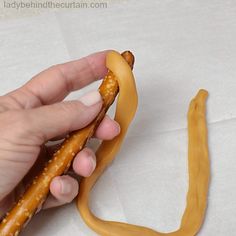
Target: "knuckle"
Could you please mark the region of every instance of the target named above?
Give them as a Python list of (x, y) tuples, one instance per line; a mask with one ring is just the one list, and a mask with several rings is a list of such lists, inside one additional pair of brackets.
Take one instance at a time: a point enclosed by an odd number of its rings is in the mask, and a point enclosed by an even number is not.
[(66, 113), (70, 112), (69, 113), (74, 111), (80, 109), (80, 106), (78, 102), (76, 101), (70, 101), (66, 102), (63, 102), (62, 104), (62, 108)]
[(48, 69), (52, 71), (57, 75), (58, 75), (59, 78), (62, 78), (62, 80), (64, 83), (64, 88), (65, 88), (67, 92), (69, 92), (73, 90), (73, 83), (68, 80), (68, 77), (66, 72), (64, 68), (64, 64), (57, 64), (52, 66)]
[(73, 110), (72, 106), (71, 106), (68, 104), (62, 103), (59, 108), (60, 110), (61, 117), (60, 118), (65, 121), (67, 121), (63, 123), (63, 127), (64, 126), (66, 130), (69, 130), (71, 126), (71, 115)]
[(67, 120), (71, 120), (72, 119), (73, 121), (73, 117), (76, 117), (77, 120), (78, 116), (78, 115), (82, 115), (85, 111), (85, 108), (83, 106), (82, 107), (78, 101), (67, 101), (62, 103), (60, 108), (62, 109), (63, 115), (64, 116), (66, 116)]

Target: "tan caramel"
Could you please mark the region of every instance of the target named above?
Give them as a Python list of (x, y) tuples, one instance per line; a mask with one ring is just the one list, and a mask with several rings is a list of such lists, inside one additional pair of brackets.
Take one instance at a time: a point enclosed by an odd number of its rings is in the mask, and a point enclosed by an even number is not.
[(209, 178), (210, 172), (208, 155), (207, 134), (205, 108), (205, 104), (207, 93), (205, 90), (200, 90), (196, 97), (192, 101), (189, 108), (188, 118), (189, 154), (189, 188), (187, 198), (187, 204), (182, 219), (180, 227), (177, 231), (169, 233), (160, 233), (148, 228), (124, 223), (107, 221), (100, 219), (93, 214), (89, 207), (89, 200), (90, 192), (97, 180), (106, 168), (112, 162), (120, 148), (130, 124), (135, 114), (137, 106), (137, 94), (133, 75), (131, 69), (122, 57), (117, 52), (110, 52), (107, 58), (107, 66), (109, 70), (113, 72), (118, 82), (120, 92), (118, 98), (116, 110), (115, 119), (121, 126), (121, 133), (118, 137), (111, 141), (104, 141), (98, 150), (96, 154), (98, 162), (95, 172), (88, 178), (84, 178), (80, 185), (80, 190), (78, 198), (77, 205), (82, 217), (88, 226), (102, 236), (158, 236), (162, 235), (179, 236), (192, 236), (196, 235), (202, 225), (206, 209), (208, 188)]

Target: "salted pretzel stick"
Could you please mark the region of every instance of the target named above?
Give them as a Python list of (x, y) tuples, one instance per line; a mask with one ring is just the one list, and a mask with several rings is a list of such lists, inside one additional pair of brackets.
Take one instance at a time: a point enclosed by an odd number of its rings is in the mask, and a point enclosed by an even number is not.
[[(111, 106), (119, 90), (118, 84), (114, 75), (110, 70), (99, 87), (99, 91), (103, 99), (103, 106), (97, 118), (90, 124), (86, 127), (78, 131), (72, 132), (65, 140), (59, 149), (48, 162), (39, 176), (35, 177), (32, 183), (18, 202), (5, 216), (0, 225), (0, 236), (17, 236), (34, 214), (43, 204), (49, 192), (50, 183), (54, 177), (59, 176), (67, 172), (76, 154), (83, 148), (90, 137), (94, 134), (97, 127), (100, 123), (109, 107)], [(121, 54), (131, 67), (132, 69), (134, 62), (134, 57), (131, 52), (127, 51)]]

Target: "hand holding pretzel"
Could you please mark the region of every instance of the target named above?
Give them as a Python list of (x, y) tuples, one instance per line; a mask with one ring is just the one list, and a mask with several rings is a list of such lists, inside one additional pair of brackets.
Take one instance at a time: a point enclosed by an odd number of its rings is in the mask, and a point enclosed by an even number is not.
[[(56, 147), (47, 147), (43, 144), (54, 137), (63, 138), (61, 135), (65, 135), (74, 130), (80, 129), (88, 124), (96, 117), (102, 106), (102, 100), (99, 92), (95, 91), (88, 94), (77, 101), (61, 101), (72, 91), (77, 90), (102, 77), (106, 74), (105, 60), (106, 52), (103, 52), (94, 54), (82, 59), (52, 67), (36, 76), (26, 84), (20, 88), (4, 96), (0, 97), (0, 130), (1, 134), (0, 139), (0, 218), (24, 190), (25, 184), (34, 176), (38, 166), (44, 163), (44, 159), (52, 153)], [(78, 193), (78, 184), (76, 180), (68, 175), (55, 177), (50, 185), (50, 194), (44, 205), (45, 208), (61, 205), (71, 201)], [(73, 169), (76, 174), (83, 176), (89, 176), (94, 170), (96, 163), (95, 154), (89, 148), (85, 148), (76, 155), (73, 164)], [(119, 133), (119, 125), (107, 116), (106, 116), (101, 123), (96, 132), (95, 136), (100, 139), (111, 139)]]

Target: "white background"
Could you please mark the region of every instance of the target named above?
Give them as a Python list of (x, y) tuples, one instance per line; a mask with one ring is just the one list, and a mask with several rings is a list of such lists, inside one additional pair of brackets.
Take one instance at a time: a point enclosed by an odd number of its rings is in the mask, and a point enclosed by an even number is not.
[[(236, 1), (222, 0), (153, 0), (143, 1), (129, 0), (110, 3), (108, 9), (84, 9), (50, 12), (19, 11), (6, 9), (1, 9), (0, 36), (0, 93), (3, 94), (21, 85), (38, 72), (52, 65), (81, 57), (93, 52), (105, 49), (114, 49), (121, 51), (128, 49), (132, 50), (136, 56), (135, 74), (139, 93), (139, 109), (121, 151), (112, 165), (103, 175), (93, 190), (91, 204), (93, 211), (102, 218), (148, 226), (163, 232), (173, 231), (178, 228), (185, 205), (185, 199), (188, 185), (187, 164), (187, 144), (186, 115), (190, 99), (196, 94), (199, 88), (206, 88), (210, 94), (208, 102), (209, 143), (212, 175), (210, 184), (209, 203), (205, 222), (199, 236), (233, 236), (236, 232), (236, 190), (235, 186), (236, 170)], [(53, 235), (57, 236), (68, 235), (91, 236), (95, 235), (82, 221), (74, 204), (39, 213), (21, 235), (30, 236)], [(75, 92), (68, 99), (80, 97), (81, 92)], [(96, 88), (98, 83), (86, 89)]]

